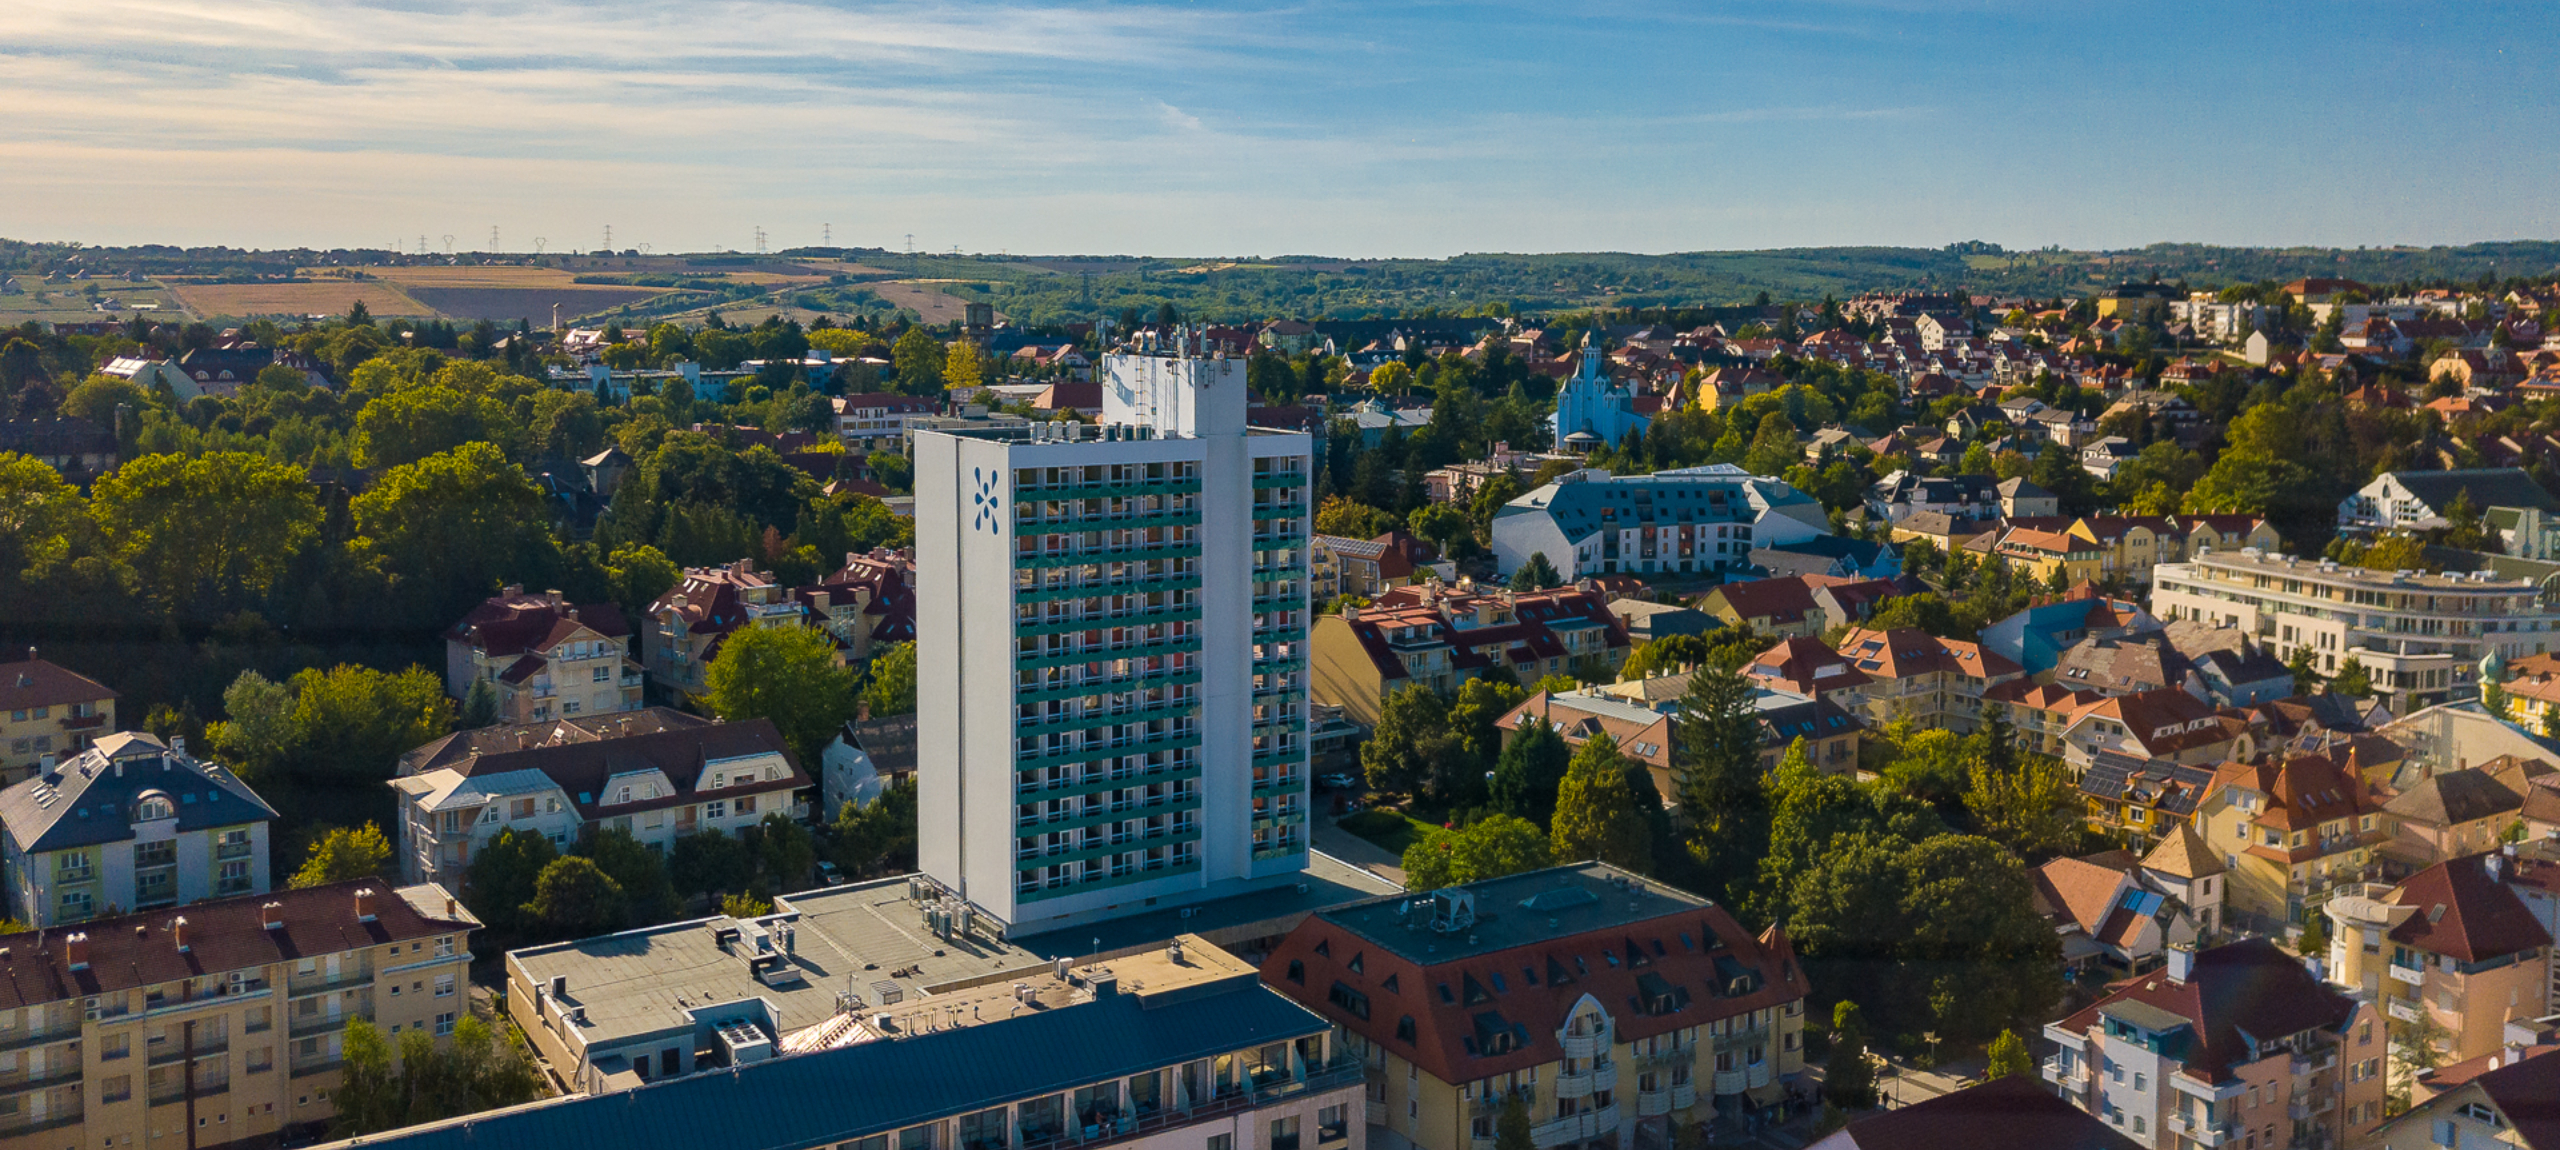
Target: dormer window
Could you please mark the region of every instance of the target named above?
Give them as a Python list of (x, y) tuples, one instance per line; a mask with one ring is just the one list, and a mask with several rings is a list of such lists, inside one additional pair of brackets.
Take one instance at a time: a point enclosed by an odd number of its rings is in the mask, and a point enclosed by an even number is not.
[(152, 793), (144, 796), (138, 800), (135, 815), (136, 821), (153, 821), (175, 818), (174, 804), (165, 794)]

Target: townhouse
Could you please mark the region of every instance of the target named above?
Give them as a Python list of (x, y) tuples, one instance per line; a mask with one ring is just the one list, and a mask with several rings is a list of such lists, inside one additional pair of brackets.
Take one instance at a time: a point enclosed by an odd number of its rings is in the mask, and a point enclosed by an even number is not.
[(2380, 1122), (2385, 1098), (2386, 1033), (2374, 1005), (2321, 983), (2298, 959), (2263, 939), (2249, 939), (2202, 951), (2171, 947), (2164, 967), (2119, 986), (2096, 1003), (2044, 1028), (2045, 1037), (2061, 1048), (2042, 1063), (2041, 1076), (2068, 1100), (2146, 1147), (2181, 1150), (2209, 1147), (2335, 1147), (2356, 1144)]
[(351, 1018), (369, 1019), (397, 1041), (414, 1030), (441, 1041), (469, 1008), (469, 934), (481, 925), (442, 887), (386, 888), (376, 880), (360, 880), (95, 920), (75, 929), (0, 935), (0, 1044), (0, 1145), (20, 1150), (60, 1147), (257, 1145), (284, 1136), (309, 1139), (336, 1114), (331, 1095), (342, 1075), (342, 1032)]
[(2170, 946), (2197, 946), (2206, 929), (2200, 916), (2150, 879), (2143, 864), (2125, 865), (2126, 855), (2110, 851), (2110, 857), (2052, 859), (2030, 872), (2035, 910), (2053, 924), (2061, 938), (2064, 963), (2082, 969), (2098, 963), (2130, 975), (2162, 963)]
[(2008, 659), (1984, 651), (1979, 643), (1939, 638), (1912, 627), (1880, 631), (1854, 627), (1840, 639), (1837, 652), (1870, 680), (1860, 688), (1859, 712), (1866, 722), (1880, 727), (1906, 715), (1923, 729), (1937, 727), (1968, 734), (1975, 728), (1984, 705), (1985, 692), (2002, 683), (2023, 677), (2024, 671)]
[(912, 552), (882, 549), (866, 553), (846, 553), (844, 565), (812, 585), (792, 590), (792, 596), (800, 602), (810, 623), (827, 631), (835, 640), (843, 658), (855, 664), (867, 664), (881, 648), (891, 644), (915, 641), (916, 629)]
[(2228, 762), (2217, 771), (2193, 817), (2210, 848), (2223, 857), (2229, 870), (2227, 918), (2236, 929), (2282, 932), (2301, 925), (2337, 892), (2354, 889), (2376, 874), (2383, 837), (2381, 804), (2356, 773), (2322, 756), (2300, 755), (2269, 763)]
[(2522, 468), (2508, 467), (2386, 472), (2340, 502), (2337, 513), (2339, 529), (2352, 532), (2408, 531), (2443, 525), (2457, 501), (2467, 502), (2476, 514), (2484, 514), (2495, 507), (2530, 508), (2547, 515), (2560, 513), (2560, 503)]
[(1754, 476), (1733, 465), (1720, 464), (1622, 477), (1591, 468), (1571, 473), (1505, 504), (1492, 518), (1491, 535), (1498, 570), (1507, 576), (1539, 554), (1567, 581), (1600, 574), (1712, 574), (1747, 566), (1754, 547), (1791, 544), (1831, 533), (1828, 516), (1820, 504), (1780, 480)]
[(1501, 1110), (1516, 1103), (1528, 1112), (1534, 1147), (1669, 1144), (1671, 1128), (1779, 1098), (1803, 1070), (1802, 1017), (1809, 988), (1784, 931), (1774, 927), (1753, 936), (1716, 904), (1597, 862), (1528, 872), (1417, 896), (1399, 895), (1318, 911), (1299, 924), (1262, 962), (1263, 981), (1331, 1022), (1344, 1048), (1369, 1068), (1371, 1122), (1406, 1145), (1492, 1150)]
[(1597, 589), (1572, 585), (1538, 593), (1480, 589), (1463, 580), (1455, 589), (1434, 582), (1380, 593), (1370, 607), (1346, 606), (1336, 613), (1318, 618), (1309, 644), (1313, 694), (1316, 701), (1341, 707), (1360, 722), (1374, 724), (1385, 696), (1412, 682), (1453, 697), (1463, 682), (1499, 667), (1524, 684), (1550, 675), (1587, 671), (1595, 678), (1611, 678), (1630, 650), (1626, 632)]
[(445, 633), (447, 692), (457, 700), (467, 700), (475, 683), (487, 682), (495, 693), (497, 722), (512, 724), (540, 722), (556, 717), (627, 711), (641, 707), (643, 669), (629, 649), (630, 627), (615, 604), (569, 604), (557, 590), (528, 595), (521, 585), (510, 585), (477, 606)]
[(0, 785), (24, 781), (49, 763), (73, 756), (116, 729), (115, 704), (119, 693), (79, 673), (38, 657), (35, 648), (29, 647), (25, 659), (0, 665)]
[(2540, 1018), (2550, 1013), (2552, 936), (2521, 897), (2503, 881), (2514, 860), (2494, 852), (2450, 859), (2413, 874), (2395, 886), (2367, 882), (2329, 901), (2323, 909), (2332, 923), (2327, 958), (2333, 981), (2379, 1000), (2387, 1017), (2413, 1026), (2399, 1041), (2428, 1043), (2428, 1062), (2469, 1060), (2503, 1049), (2507, 1022)]
[(165, 743), (146, 733), (122, 733), (106, 737), (49, 770), (0, 790), (0, 847), (15, 918), (43, 927), (269, 889), (270, 828), (278, 813), (224, 765), (188, 755), (182, 736)]
[(643, 639), (643, 661), (648, 679), (671, 698), (703, 694), (708, 688), (707, 671), (727, 636), (749, 627), (805, 625), (809, 605), (780, 585), (770, 573), (756, 570), (744, 559), (724, 566), (686, 569), (680, 584), (659, 596), (648, 609), (648, 627)]
[(1747, 628), (1760, 633), (1782, 637), (1815, 638), (1827, 629), (1828, 619), (1814, 595), (1820, 589), (1857, 580), (1820, 574), (1785, 576), (1721, 584), (1699, 601), (1699, 609), (1729, 626)]
[(2419, 1098), (2410, 1109), (2381, 1126), (2370, 1145), (2383, 1150), (2440, 1150), (2445, 1147), (2517, 1147), (2523, 1150), (2560, 1150), (2560, 1121), (2553, 1118), (2551, 1099), (2560, 1095), (2560, 1059), (2540, 1057), (2502, 1059), (2492, 1055), (2476, 1073), (2430, 1097)]
[(806, 819), (818, 789), (768, 719), (713, 724), (661, 708), (627, 715), (459, 732), (405, 755), (389, 785), (398, 794), (400, 863), (406, 880), (459, 885), (479, 851), (503, 831), (540, 834), (564, 852), (591, 828), (627, 831), (643, 844), (664, 851), (686, 834), (736, 831), (775, 814)]
[(2102, 750), (2089, 759), (2078, 778), (2089, 827), (2112, 840), (2134, 847), (2170, 842), (2190, 823), (2216, 772), (2211, 768)]
[(2429, 772), (2400, 790), (2383, 803), (2388, 838), (2379, 850), (2385, 871), (2394, 876), (2408, 874), (2454, 858), (2495, 849), (2524, 817), (2528, 793), (2551, 790), (2533, 780), (2555, 775), (2553, 766), (2541, 760), (2501, 756), (2475, 767)]
[(1398, 529), (1370, 539), (1356, 539), (1319, 534), (1309, 536), (1309, 593), (1314, 602), (1325, 602), (1344, 595), (1366, 596), (1433, 577), (1454, 578), (1454, 566), (1442, 572), (1437, 550)]

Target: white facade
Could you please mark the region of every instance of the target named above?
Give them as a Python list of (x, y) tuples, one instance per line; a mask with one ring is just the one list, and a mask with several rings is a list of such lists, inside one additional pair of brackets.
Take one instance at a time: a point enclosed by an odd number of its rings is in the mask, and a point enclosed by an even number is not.
[(1730, 465), (1709, 466), (1618, 477), (1594, 468), (1574, 473), (1515, 499), (1496, 512), (1491, 528), (1498, 572), (1508, 576), (1535, 554), (1543, 554), (1564, 581), (1615, 573), (1712, 573), (1746, 565), (1754, 547), (1786, 546), (1831, 533), (1823, 507), (1781, 480), (1756, 476)]
[(1287, 880), (1305, 868), (1307, 537), (1310, 437), (1247, 428), (1244, 361), (1175, 353), (1108, 356), (1104, 423), (916, 435), (920, 863), (927, 876), (1017, 931), (1048, 929), (1165, 901), (1190, 902)]

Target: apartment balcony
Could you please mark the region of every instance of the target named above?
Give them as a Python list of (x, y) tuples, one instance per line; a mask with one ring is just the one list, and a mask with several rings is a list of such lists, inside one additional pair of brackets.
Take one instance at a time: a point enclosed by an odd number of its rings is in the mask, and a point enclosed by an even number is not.
[(74, 1041), (81, 1037), (83, 1027), (77, 1023), (68, 1025), (13, 1032), (0, 1032), (0, 1052), (19, 1051), (64, 1042)]
[(1685, 1110), (1694, 1107), (1697, 1102), (1696, 1086), (1694, 1081), (1674, 1084), (1670, 1089), (1672, 1109), (1677, 1110)]
[(2395, 961), (2389, 964), (2387, 968), (2390, 977), (2414, 987), (2422, 986), (2424, 982), (2424, 968), (2404, 966)]
[(228, 1052), (230, 1045), (227, 1039), (208, 1043), (200, 1042), (191, 1049), (174, 1038), (156, 1044), (156, 1048), (146, 1047), (145, 1064), (151, 1066), (165, 1065), (184, 1061), (190, 1058), (209, 1056)]
[(50, 1112), (40, 1119), (28, 1120), (17, 1119), (0, 1120), (0, 1139), (13, 1138), (63, 1128), (83, 1125), (85, 1111), (77, 1104), (65, 1110)]
[(1671, 1090), (1667, 1088), (1637, 1092), (1636, 1112), (1639, 1118), (1657, 1117), (1667, 1114), (1674, 1109)]
[(290, 977), (287, 986), (287, 997), (296, 998), (368, 985), (373, 981), (374, 973), (369, 967), (344, 970), (334, 976), (324, 973)]
[(2403, 1022), (2418, 1023), (2422, 1020), (2423, 1012), (2406, 1000), (2394, 997), (2386, 997), (2383, 1001), (2388, 1015), (2392, 1018)]
[(106, 717), (103, 713), (89, 716), (67, 716), (60, 720), (60, 727), (67, 731), (83, 731), (99, 729), (105, 725)]
[(324, 1013), (306, 1017), (292, 1019), (287, 1030), (289, 1037), (296, 1039), (342, 1031), (350, 1019), (363, 1016), (362, 1011), (332, 1015)]
[(11, 1094), (79, 1081), (84, 1075), (84, 1066), (80, 1062), (66, 1061), (52, 1064), (42, 1071), (31, 1071), (23, 1067), (0, 1073), (0, 1095)]
[(1712, 1091), (1717, 1095), (1738, 1095), (1748, 1088), (1748, 1074), (1743, 1069), (1715, 1071), (1712, 1081)]
[(2216, 1124), (2206, 1120), (2192, 1119), (2180, 1112), (2172, 1111), (2163, 1122), (2164, 1129), (2174, 1136), (2185, 1138), (2208, 1148), (2237, 1143), (2242, 1132), (2230, 1123)]
[(1606, 1034), (1568, 1034), (1561, 1039), (1565, 1058), (1596, 1058), (1607, 1044)]

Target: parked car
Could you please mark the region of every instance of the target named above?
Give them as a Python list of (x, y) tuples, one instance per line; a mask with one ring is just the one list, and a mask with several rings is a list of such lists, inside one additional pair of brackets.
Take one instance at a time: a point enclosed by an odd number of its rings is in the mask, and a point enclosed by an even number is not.
[(1319, 776), (1316, 781), (1320, 786), (1330, 789), (1354, 789), (1360, 785), (1358, 780), (1346, 773), (1334, 773)]
[(836, 864), (829, 861), (820, 861), (817, 865), (817, 871), (823, 885), (830, 887), (844, 884), (845, 880)]

